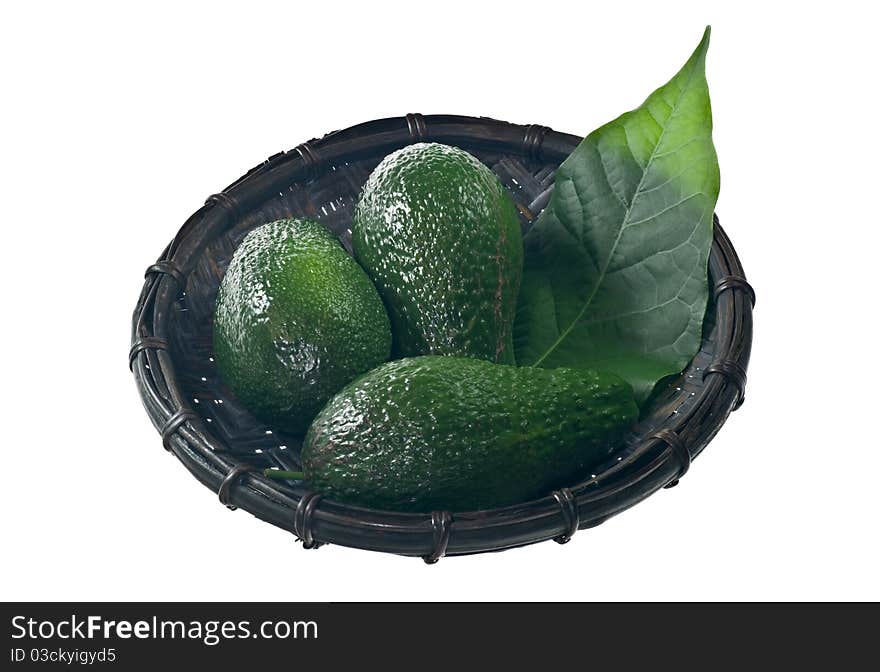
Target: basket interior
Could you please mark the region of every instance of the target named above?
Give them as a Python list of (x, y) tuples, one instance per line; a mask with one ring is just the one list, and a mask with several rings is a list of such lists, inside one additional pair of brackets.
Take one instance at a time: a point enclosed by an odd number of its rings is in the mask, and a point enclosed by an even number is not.
[[(385, 153), (335, 165), (313, 180), (293, 183), (239, 220), (206, 247), (188, 280), (186, 290), (175, 304), (171, 320), (171, 352), (180, 382), (193, 407), (238, 460), (256, 468), (275, 467), (298, 469), (301, 437), (287, 435), (259, 421), (240, 404), (221, 381), (212, 357), (212, 324), (214, 304), (219, 284), (235, 249), (249, 231), (262, 224), (286, 217), (308, 217), (319, 221), (336, 234), (347, 250), (351, 250), (351, 215), (362, 186)], [(648, 409), (618, 450), (589, 477), (599, 474), (620, 460), (643, 438), (662, 426), (670, 417), (685, 410), (703, 384), (702, 371), (714, 358), (714, 311), (710, 309), (704, 329), (702, 347), (685, 371), (669, 380), (656, 392)], [(532, 212), (537, 213), (551, 189), (557, 164), (533, 161), (517, 153), (491, 152), (459, 143), (462, 148), (472, 153), (495, 172), (519, 206), (523, 231), (527, 230)]]

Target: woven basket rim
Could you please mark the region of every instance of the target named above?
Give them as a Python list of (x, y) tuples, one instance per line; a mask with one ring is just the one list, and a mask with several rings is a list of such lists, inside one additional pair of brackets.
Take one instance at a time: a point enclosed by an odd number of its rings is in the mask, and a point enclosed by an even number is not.
[(327, 500), (304, 487), (268, 479), (223, 451), (223, 441), (200, 419), (181, 390), (168, 344), (169, 312), (204, 247), (241, 216), (287, 185), (316, 177), (338, 163), (389, 152), (412, 142), (435, 141), (472, 148), (495, 149), (557, 164), (566, 158), (581, 140), (580, 136), (557, 132), (545, 126), (513, 124), (492, 119), (452, 115), (408, 115), (361, 123), (274, 155), (210, 198), (191, 216), (149, 270), (133, 315), (130, 363), (143, 404), (168, 449), (229, 508), (243, 508), (259, 518), (294, 533), (307, 548), (330, 543), (421, 557), (432, 563), (442, 556), (499, 550), (551, 539), (564, 543), (579, 529), (595, 526), (660, 489), (674, 485), (742, 400), (752, 337), (751, 313), (754, 296), (735, 251), (717, 219), (709, 266), (715, 289), (716, 359), (705, 371), (705, 382), (694, 404), (644, 440), (624, 461), (593, 479), (563, 488), (546, 497), (505, 508), (474, 512), (403, 513), (365, 509)]

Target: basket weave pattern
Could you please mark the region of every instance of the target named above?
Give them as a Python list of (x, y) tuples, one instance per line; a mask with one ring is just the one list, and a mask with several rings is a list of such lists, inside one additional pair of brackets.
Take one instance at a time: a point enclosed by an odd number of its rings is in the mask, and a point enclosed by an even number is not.
[(588, 479), (543, 498), (512, 507), (487, 511), (410, 514), (362, 509), (327, 500), (298, 483), (265, 478), (261, 472), (268, 467), (296, 470), (299, 466), (300, 438), (283, 434), (255, 419), (226, 389), (218, 375), (211, 354), (213, 306), (219, 284), (236, 246), (253, 227), (284, 217), (311, 217), (333, 230), (350, 252), (351, 212), (361, 188), (374, 167), (388, 153), (412, 142), (433, 141), (459, 146), (478, 157), (495, 172), (517, 202), (524, 232), (548, 201), (556, 169), (581, 139), (537, 125), (522, 126), (484, 118), (411, 114), (404, 117), (379, 120), (338, 131), (273, 156), (215, 195), (187, 220), (156, 263), (150, 266), (133, 317), (130, 363), (143, 403), (165, 446), (229, 508), (243, 508), (259, 518), (294, 533), (307, 549), (329, 543), (415, 556), (434, 563), (439, 557), (503, 549), (551, 539), (564, 543), (579, 529), (595, 526), (661, 488), (674, 486), (743, 398), (752, 333), (751, 311), (755, 299), (732, 245), (716, 220), (709, 269), (713, 292), (704, 329), (702, 347), (686, 370), (657, 395), (650, 409), (619, 450)]

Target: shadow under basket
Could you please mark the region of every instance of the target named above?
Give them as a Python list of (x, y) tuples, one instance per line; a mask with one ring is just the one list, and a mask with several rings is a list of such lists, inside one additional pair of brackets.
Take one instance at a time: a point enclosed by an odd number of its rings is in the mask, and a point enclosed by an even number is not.
[(351, 210), (367, 177), (385, 155), (412, 142), (432, 141), (458, 146), (475, 155), (495, 172), (517, 203), (524, 231), (549, 200), (555, 170), (582, 139), (537, 125), (517, 125), (485, 118), (412, 114), (360, 124), (274, 155), (213, 196), (187, 220), (155, 264), (150, 266), (133, 317), (130, 363), (143, 403), (165, 446), (205, 486), (218, 493), (220, 501), (231, 509), (241, 508), (263, 520), (294, 533), (307, 549), (328, 543), (418, 557), (432, 564), (443, 556), (495, 551), (552, 539), (564, 544), (580, 529), (593, 527), (660, 489), (675, 485), (732, 412), (742, 403), (751, 343), (754, 296), (732, 245), (715, 218), (714, 240), (709, 262), (711, 292), (701, 348), (688, 367), (656, 393), (648, 410), (617, 452), (588, 479), (518, 506), (474, 512), (437, 511), (430, 514), (395, 513), (354, 507), (326, 499), (303, 484), (263, 477), (265, 468), (299, 469), (300, 438), (285, 435), (257, 420), (235, 400), (218, 377), (211, 352), (213, 307), (218, 287), (235, 248), (253, 227), (284, 217), (311, 217), (333, 230), (350, 252)]

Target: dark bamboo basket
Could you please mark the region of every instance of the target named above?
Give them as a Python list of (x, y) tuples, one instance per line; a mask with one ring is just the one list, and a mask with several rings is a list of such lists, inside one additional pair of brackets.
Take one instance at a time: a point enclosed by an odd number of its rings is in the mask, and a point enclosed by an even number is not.
[(667, 384), (619, 451), (588, 479), (522, 505), (486, 511), (409, 514), (357, 508), (325, 499), (302, 484), (263, 477), (264, 468), (298, 469), (299, 441), (259, 422), (231, 396), (218, 377), (211, 355), (212, 312), (217, 289), (234, 249), (251, 228), (282, 217), (307, 215), (323, 223), (350, 249), (350, 214), (361, 187), (376, 164), (389, 152), (416, 141), (435, 141), (462, 147), (489, 165), (511, 192), (520, 210), (524, 231), (548, 201), (555, 170), (582, 138), (535, 125), (517, 125), (485, 118), (413, 114), (361, 124), (272, 156), (216, 195), (188, 219), (154, 265), (150, 265), (133, 317), (132, 342), (129, 360), (143, 403), (165, 446), (230, 509), (243, 508), (259, 518), (294, 533), (307, 549), (327, 543), (413, 556), (433, 562), (443, 556), (500, 550), (552, 539), (564, 544), (577, 530), (595, 526), (663, 487), (674, 486), (743, 398), (751, 342), (754, 296), (732, 245), (716, 220), (710, 263), (711, 298), (701, 348), (685, 371)]

